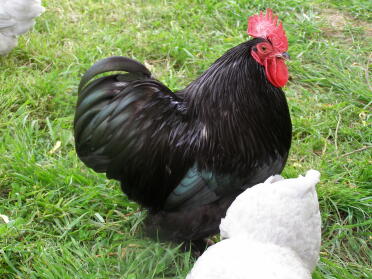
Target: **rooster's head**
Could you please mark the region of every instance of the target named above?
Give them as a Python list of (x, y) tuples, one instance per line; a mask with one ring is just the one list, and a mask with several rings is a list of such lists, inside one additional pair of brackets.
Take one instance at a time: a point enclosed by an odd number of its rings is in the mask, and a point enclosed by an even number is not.
[(268, 9), (264, 16), (262, 12), (258, 15), (251, 16), (248, 20), (248, 28), (247, 33), (254, 38), (261, 38), (265, 41), (256, 44), (251, 50), (251, 54), (254, 59), (265, 68), (266, 76), (270, 83), (277, 87), (282, 87), (288, 82), (288, 71), (284, 61), (290, 57), (286, 51), (288, 50), (288, 41), (281, 22), (278, 26), (278, 17), (273, 14), (272, 10)]

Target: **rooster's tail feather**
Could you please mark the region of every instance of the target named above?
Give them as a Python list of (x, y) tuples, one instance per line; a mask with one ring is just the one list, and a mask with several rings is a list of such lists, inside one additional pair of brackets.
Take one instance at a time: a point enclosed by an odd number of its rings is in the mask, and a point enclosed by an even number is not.
[(119, 71), (124, 71), (130, 73), (140, 73), (147, 77), (151, 77), (151, 73), (144, 65), (137, 61), (127, 57), (119, 56), (112, 56), (114, 57), (109, 57), (101, 60), (95, 63), (83, 76), (79, 85), (79, 92), (83, 91), (82, 90), (92, 78), (98, 75), (106, 72)]

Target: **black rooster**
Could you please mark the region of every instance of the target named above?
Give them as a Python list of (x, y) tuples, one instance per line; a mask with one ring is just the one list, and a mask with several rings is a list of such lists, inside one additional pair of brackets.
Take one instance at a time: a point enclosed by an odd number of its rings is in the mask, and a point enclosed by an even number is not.
[[(98, 172), (105, 172), (108, 178), (119, 180), (123, 191), (132, 199), (149, 209), (148, 228), (158, 230), (159, 235), (175, 241), (200, 241), (207, 236), (217, 233), (220, 221), (234, 198), (248, 187), (261, 182), (271, 175), (280, 173), (285, 165), (291, 143), (291, 121), (285, 96), (281, 88), (288, 81), (288, 72), (283, 60), (289, 56), (286, 52), (288, 45), (282, 25), (277, 25), (277, 19), (269, 9), (266, 15), (262, 14), (250, 17), (248, 33), (255, 38), (229, 50), (198, 78), (184, 89), (175, 93), (153, 77), (148, 69), (138, 62), (126, 57), (112, 57), (99, 61), (87, 71), (81, 80), (74, 124), (76, 148), (79, 157), (89, 167)], [(109, 71), (124, 71), (128, 73), (105, 76), (88, 83), (94, 76)]]

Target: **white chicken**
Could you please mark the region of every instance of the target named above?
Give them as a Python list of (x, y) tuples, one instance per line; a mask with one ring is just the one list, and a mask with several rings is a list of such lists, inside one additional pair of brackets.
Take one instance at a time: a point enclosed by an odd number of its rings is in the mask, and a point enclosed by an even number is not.
[(313, 170), (309, 170), (305, 177), (301, 176), (293, 179), (284, 179), (279, 175), (271, 177), (264, 182), (248, 189), (236, 198), (228, 210), (220, 225), (221, 236), (223, 240), (207, 249), (197, 261), (186, 279), (311, 279), (311, 274), (315, 267), (319, 257), (321, 234), (321, 223), (318, 200), (315, 185), (319, 182), (320, 172)]
[(41, 6), (41, 0), (1, 0), (0, 3), (0, 55), (5, 55), (11, 51), (17, 44), (17, 37), (22, 34), (28, 31), (35, 23), (35, 17), (39, 16), (45, 9)]

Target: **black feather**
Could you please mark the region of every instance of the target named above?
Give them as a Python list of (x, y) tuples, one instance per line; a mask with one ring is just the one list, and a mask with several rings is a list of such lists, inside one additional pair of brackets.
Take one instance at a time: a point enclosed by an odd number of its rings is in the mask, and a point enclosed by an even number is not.
[[(284, 92), (279, 88), (274, 87), (266, 78), (264, 68), (250, 56), (251, 48), (264, 39), (253, 39), (228, 51), (197, 79), (183, 90), (175, 93), (151, 76), (150, 71), (137, 61), (123, 57), (113, 57), (101, 60), (88, 70), (81, 80), (74, 124), (76, 148), (78, 155), (85, 164), (98, 172), (105, 172), (108, 178), (119, 180), (123, 190), (128, 196), (150, 210), (149, 228), (163, 229), (162, 234), (173, 240), (187, 240), (200, 239), (216, 232), (221, 218), (234, 198), (245, 189), (264, 180), (270, 176), (281, 172), (285, 165), (291, 143), (291, 122)], [(91, 81), (96, 75), (110, 71), (121, 71), (127, 73), (110, 75)]]

